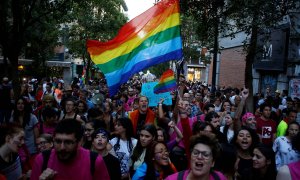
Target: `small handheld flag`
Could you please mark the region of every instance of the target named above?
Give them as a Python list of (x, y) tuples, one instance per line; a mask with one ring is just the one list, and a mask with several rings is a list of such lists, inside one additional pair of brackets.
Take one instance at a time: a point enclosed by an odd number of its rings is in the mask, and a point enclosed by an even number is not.
[(161, 77), (158, 84), (154, 87), (154, 93), (157, 94), (166, 92), (174, 90), (178, 89), (177, 88), (176, 81), (174, 77), (174, 72), (170, 69), (166, 71), (165, 71)]

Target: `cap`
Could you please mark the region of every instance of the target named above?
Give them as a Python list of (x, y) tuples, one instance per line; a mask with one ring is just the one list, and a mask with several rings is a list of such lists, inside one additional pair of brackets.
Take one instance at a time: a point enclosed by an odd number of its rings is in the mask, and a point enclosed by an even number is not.
[(100, 128), (96, 130), (93, 134), (93, 138), (95, 138), (97, 134), (101, 134), (99, 133), (103, 134), (108, 140), (110, 137), (110, 132), (103, 128)]
[(242, 120), (243, 124), (249, 117), (255, 117), (253, 113), (248, 112), (246, 113), (242, 116)]
[(280, 90), (277, 89), (275, 92), (275, 93), (279, 93), (280, 95)]

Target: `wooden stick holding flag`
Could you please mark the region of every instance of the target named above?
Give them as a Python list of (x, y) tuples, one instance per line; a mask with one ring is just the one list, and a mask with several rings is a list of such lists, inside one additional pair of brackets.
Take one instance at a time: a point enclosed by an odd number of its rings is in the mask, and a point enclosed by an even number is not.
[(172, 60), (180, 60), (182, 57), (182, 41), (180, 33), (180, 27), (179, 0), (162, 0), (152, 7), (123, 26), (115, 38), (107, 42), (101, 42), (94, 40), (87, 40), (87, 48), (92, 60), (99, 68), (105, 76), (109, 90), (110, 96), (114, 95), (119, 91), (119, 87), (129, 79), (132, 75), (152, 66)]

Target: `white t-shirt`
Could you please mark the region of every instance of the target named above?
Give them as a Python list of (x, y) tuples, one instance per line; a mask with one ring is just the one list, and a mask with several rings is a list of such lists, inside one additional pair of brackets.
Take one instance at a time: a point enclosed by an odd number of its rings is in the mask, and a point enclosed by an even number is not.
[[(230, 129), (228, 129), (226, 136), (229, 143), (231, 141), (234, 135), (234, 131)], [(221, 126), (220, 129), (221, 132), (224, 133), (224, 130), (225, 126)]]
[(130, 169), (129, 162), (130, 158), (132, 154), (133, 150), (137, 143), (137, 139), (133, 138), (131, 138), (132, 144), (132, 148), (130, 152), (129, 148), (129, 144), (128, 141), (123, 141), (125, 140), (120, 139), (119, 144), (120, 145), (119, 147), (115, 147), (118, 141), (118, 138), (115, 137), (109, 141), (112, 146), (111, 152), (109, 152), (119, 159), (120, 162), (121, 172), (122, 175), (129, 173), (129, 167)]

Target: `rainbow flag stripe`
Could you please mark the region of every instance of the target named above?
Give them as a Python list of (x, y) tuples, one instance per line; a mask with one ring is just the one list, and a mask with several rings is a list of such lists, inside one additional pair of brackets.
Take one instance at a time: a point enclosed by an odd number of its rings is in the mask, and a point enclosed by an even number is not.
[(178, 89), (177, 88), (176, 81), (174, 77), (174, 73), (173, 71), (169, 69), (170, 70), (165, 71), (161, 77), (158, 84), (154, 87), (154, 93), (157, 94), (166, 92), (174, 90)]
[(118, 92), (120, 85), (126, 82), (134, 74), (142, 70), (166, 61), (174, 60), (178, 60), (182, 58), (182, 42), (180, 32), (180, 23), (179, 4), (178, 0), (162, 0), (154, 6), (135, 18), (133, 19), (122, 27), (115, 38), (107, 42), (101, 42), (94, 40), (87, 40), (87, 48), (92, 60), (104, 74), (109, 88), (110, 96), (112, 96)]

